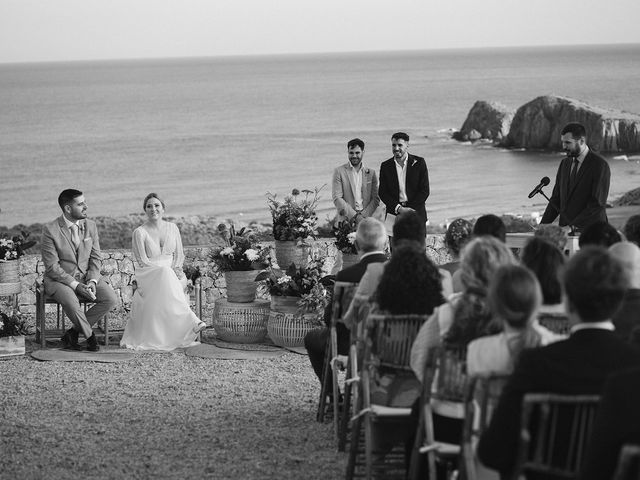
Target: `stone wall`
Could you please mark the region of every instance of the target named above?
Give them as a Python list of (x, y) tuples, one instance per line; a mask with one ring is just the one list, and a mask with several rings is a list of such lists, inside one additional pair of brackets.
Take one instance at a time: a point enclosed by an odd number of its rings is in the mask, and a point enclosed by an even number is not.
[[(130, 249), (102, 250), (103, 258), (102, 273), (110, 282), (120, 300), (120, 305), (113, 311), (111, 323), (114, 328), (123, 328), (129, 315), (133, 289), (134, 267)], [(205, 274), (201, 279), (203, 318), (210, 325), (215, 300), (226, 295), (226, 286), (224, 277), (208, 259), (210, 246), (199, 246), (195, 247), (185, 247), (185, 267), (199, 267)], [(21, 258), (20, 270), (22, 290), (18, 297), (19, 308), (22, 313), (28, 315), (30, 324), (35, 324), (35, 281), (42, 279), (44, 268), (40, 255), (30, 254)], [(313, 244), (312, 254), (324, 259), (323, 269), (327, 274), (332, 271), (336, 256), (336, 250), (332, 239), (320, 239)], [(427, 235), (427, 254), (437, 265), (450, 261), (450, 257), (443, 243), (443, 235)], [(49, 306), (53, 312), (55, 307)], [(192, 304), (196, 302), (192, 297)]]

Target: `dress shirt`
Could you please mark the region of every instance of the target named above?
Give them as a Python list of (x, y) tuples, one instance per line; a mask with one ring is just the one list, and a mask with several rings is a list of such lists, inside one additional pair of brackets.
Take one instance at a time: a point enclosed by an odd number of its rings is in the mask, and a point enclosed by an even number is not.
[[(66, 216), (63, 216), (64, 221), (72, 237), (73, 236), (72, 231), (72, 225), (76, 225), (78, 229), (78, 235), (80, 244), (83, 241), (84, 231), (82, 224), (78, 221), (74, 222), (70, 221)], [(80, 282), (74, 280), (70, 285), (70, 289), (71, 287), (74, 291)], [(97, 280), (91, 279), (90, 281), (97, 285)]]
[(406, 202), (408, 199), (406, 192), (406, 177), (407, 169), (408, 155), (405, 155), (403, 164), (402, 165), (394, 159), (394, 161), (398, 178), (399, 188), (399, 196), (398, 203)]
[(579, 330), (590, 329), (601, 329), (605, 330), (614, 331), (615, 328), (611, 320), (605, 320), (607, 321), (595, 322), (582, 322), (578, 324), (574, 325), (570, 328), (570, 333), (572, 334)]
[[(577, 157), (573, 157), (574, 159), (578, 161), (576, 172), (576, 176), (577, 175), (582, 165), (585, 158), (589, 151), (589, 149), (586, 145), (584, 149)], [(573, 167), (573, 162), (572, 164), (572, 169)]]
[(357, 212), (363, 211), (362, 185), (363, 179), (363, 166), (361, 162), (357, 169), (349, 162), (349, 173), (353, 182), (354, 190), (354, 199), (355, 203), (354, 208)]

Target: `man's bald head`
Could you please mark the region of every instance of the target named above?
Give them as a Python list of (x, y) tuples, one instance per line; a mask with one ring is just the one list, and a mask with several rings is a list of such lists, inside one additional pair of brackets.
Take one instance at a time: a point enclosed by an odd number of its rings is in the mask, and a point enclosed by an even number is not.
[(611, 246), (609, 249), (610, 254), (622, 264), (626, 275), (630, 283), (629, 288), (640, 289), (640, 249), (634, 242), (619, 242)]

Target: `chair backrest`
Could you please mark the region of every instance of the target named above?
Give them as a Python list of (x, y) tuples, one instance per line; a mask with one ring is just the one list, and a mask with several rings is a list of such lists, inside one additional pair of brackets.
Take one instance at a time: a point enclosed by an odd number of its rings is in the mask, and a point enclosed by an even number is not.
[(622, 447), (618, 461), (617, 467), (614, 475), (613, 480), (640, 480), (640, 445), (627, 444)]
[(434, 398), (447, 401), (462, 402), (465, 396), (468, 380), (466, 369), (466, 346), (444, 346), (436, 350), (436, 365), (435, 388), (432, 389)]
[(396, 315), (377, 313), (373, 313), (368, 315), (366, 327), (371, 344), (371, 352), (377, 357), (380, 366), (401, 370), (412, 371), (409, 365), (411, 348), (421, 326), (428, 319), (429, 315), (406, 314)]
[(332, 309), (332, 324), (334, 324), (343, 318), (349, 307), (353, 299), (359, 283), (345, 282), (336, 281), (333, 288)]
[(569, 320), (567, 316), (563, 314), (558, 313), (554, 314), (550, 313), (538, 313), (538, 320), (539, 324), (551, 331), (558, 334), (569, 334), (570, 328)]
[(539, 394), (526, 394), (523, 400), (519, 443), (515, 469), (512, 478), (516, 479), (525, 472), (536, 472), (570, 479), (577, 477), (591, 432), (600, 397), (595, 395), (564, 395), (541, 393)]

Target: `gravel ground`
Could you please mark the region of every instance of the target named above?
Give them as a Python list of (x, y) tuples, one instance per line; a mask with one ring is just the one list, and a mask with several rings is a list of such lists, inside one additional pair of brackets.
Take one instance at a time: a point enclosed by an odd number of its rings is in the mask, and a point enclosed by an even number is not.
[(132, 361), (117, 363), (63, 362), (38, 362), (27, 356), (0, 361), (3, 380), (0, 386), (0, 479), (142, 478), (281, 479), (336, 479), (344, 477), (347, 455), (335, 450), (331, 424), (317, 424), (315, 416), (319, 386), (306, 356), (288, 353), (281, 357), (261, 360), (216, 360), (188, 357), (181, 353), (137, 353)]

